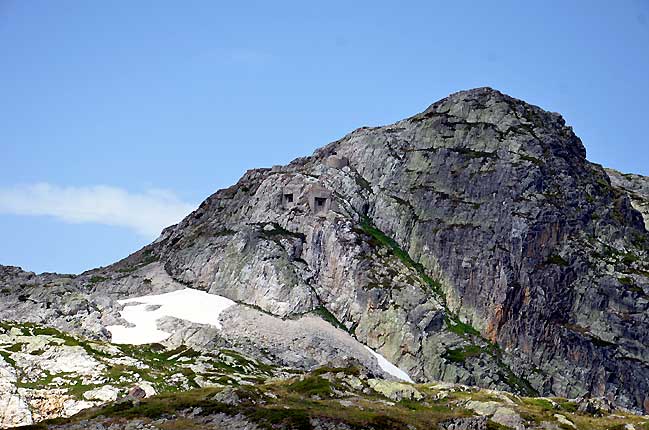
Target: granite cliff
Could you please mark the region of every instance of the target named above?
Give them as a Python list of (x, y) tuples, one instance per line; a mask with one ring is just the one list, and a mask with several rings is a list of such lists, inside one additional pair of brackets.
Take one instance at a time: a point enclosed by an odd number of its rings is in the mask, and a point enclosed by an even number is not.
[(0, 269), (0, 310), (3, 320), (38, 323), (91, 339), (110, 341), (108, 326), (121, 323), (119, 299), (189, 287), (226, 297), (238, 304), (222, 313), (223, 329), (170, 318), (160, 321), (173, 335), (163, 342), (168, 349), (184, 345), (206, 353), (222, 347), (235, 350), (268, 365), (306, 370), (353, 357), (378, 375), (382, 369), (359, 345), (375, 349), (419, 383), (438, 381), (477, 386), (531, 396), (596, 397), (633, 410), (649, 412), (649, 178), (607, 170), (587, 160), (584, 146), (559, 114), (551, 113), (486, 87), (453, 94), (412, 117), (384, 127), (364, 127), (286, 166), (250, 170), (232, 187), (215, 192), (179, 224), (166, 228), (155, 242), (114, 265), (73, 276), (31, 273), (7, 266)]

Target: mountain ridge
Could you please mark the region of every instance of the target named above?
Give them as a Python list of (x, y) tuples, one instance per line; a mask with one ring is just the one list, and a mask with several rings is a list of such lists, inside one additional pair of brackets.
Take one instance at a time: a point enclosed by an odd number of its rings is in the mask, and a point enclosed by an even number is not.
[[(647, 315), (649, 292), (649, 234), (646, 229), (648, 178), (622, 175), (587, 161), (585, 147), (559, 114), (551, 113), (486, 87), (451, 94), (412, 117), (382, 127), (363, 127), (287, 165), (247, 171), (235, 185), (215, 192), (181, 222), (165, 229), (156, 241), (115, 264), (68, 278), (50, 274), (33, 276), (2, 267), (0, 281), (7, 287), (1, 310), (10, 319), (52, 324), (64, 330), (99, 339), (111, 338), (105, 327), (120, 322), (118, 299), (168, 291), (188, 286), (232, 299), (241, 306), (223, 314), (235, 326), (237, 319), (258, 325), (260, 333), (243, 337), (229, 331), (218, 332), (173, 321), (174, 341), (208, 349), (217, 344), (234, 344), (252, 357), (291, 366), (323, 364), (321, 356), (307, 340), (293, 347), (264, 329), (309, 315), (321, 315), (343, 334), (378, 351), (420, 383), (437, 380), (511, 391), (520, 394), (605, 397), (619, 405), (649, 412), (649, 321)], [(340, 353), (335, 334), (320, 342), (333, 359)]]

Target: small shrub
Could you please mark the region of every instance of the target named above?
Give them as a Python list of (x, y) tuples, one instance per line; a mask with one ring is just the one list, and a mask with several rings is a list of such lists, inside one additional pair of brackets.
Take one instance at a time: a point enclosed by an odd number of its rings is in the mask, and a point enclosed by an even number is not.
[(449, 349), (443, 354), (443, 358), (444, 358), (452, 362), (460, 363), (466, 361), (466, 359), (474, 356), (478, 356), (483, 353), (483, 349), (476, 345), (470, 345), (465, 347), (456, 349)]
[(628, 266), (640, 260), (640, 257), (632, 253), (625, 253), (622, 259), (622, 263)]
[(319, 376), (308, 376), (305, 378), (289, 385), (290, 388), (296, 392), (306, 395), (311, 396), (317, 395), (323, 397), (329, 397), (332, 393), (330, 382)]
[(564, 399), (554, 399), (559, 405), (561, 408), (563, 410), (570, 413), (574, 413), (577, 412), (578, 406), (577, 404), (568, 400)]
[(109, 278), (104, 277), (102, 276), (94, 275), (89, 279), (89, 283), (94, 284), (108, 280)]
[(320, 306), (311, 312), (319, 316), (324, 320), (328, 322), (335, 327), (340, 329), (344, 331), (348, 331), (347, 327), (345, 327), (325, 306)]
[(524, 403), (531, 406), (535, 406), (545, 411), (550, 411), (554, 409), (554, 408), (553, 404), (549, 401), (545, 399), (533, 398), (524, 398)]
[(318, 368), (310, 373), (314, 376), (321, 375), (327, 373), (343, 373), (347, 375), (360, 376), (360, 369), (354, 366), (341, 368), (335, 367), (324, 366)]
[(547, 260), (546, 261), (547, 264), (556, 265), (564, 267), (569, 266), (569, 263), (563, 258), (559, 255), (558, 254), (554, 254), (550, 256), (549, 256)]
[(618, 280), (621, 285), (627, 286), (631, 286), (635, 285), (635, 284), (632, 278), (628, 277), (622, 277), (618, 278)]
[(464, 323), (458, 318), (447, 318), (446, 322), (448, 331), (452, 332), (463, 337), (467, 335), (480, 336), (480, 332), (472, 326), (468, 324)]

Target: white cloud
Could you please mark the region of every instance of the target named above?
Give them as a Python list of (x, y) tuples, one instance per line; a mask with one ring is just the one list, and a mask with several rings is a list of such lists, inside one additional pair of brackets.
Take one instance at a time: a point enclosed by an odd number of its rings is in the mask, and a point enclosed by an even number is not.
[(154, 189), (139, 193), (132, 193), (123, 189), (108, 186), (64, 187), (43, 183), (0, 188), (0, 213), (22, 215), (31, 215), (52, 216), (70, 223), (94, 223), (131, 228), (140, 235), (155, 238), (163, 228), (176, 223), (193, 210), (194, 206), (180, 201), (172, 192)]

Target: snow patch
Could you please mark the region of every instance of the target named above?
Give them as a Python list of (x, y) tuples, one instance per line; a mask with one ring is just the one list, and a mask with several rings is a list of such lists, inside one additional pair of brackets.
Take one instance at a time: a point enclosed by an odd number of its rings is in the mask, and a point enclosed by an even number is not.
[(405, 382), (414, 383), (414, 381), (410, 378), (408, 374), (387, 360), (385, 357), (369, 348), (368, 345), (364, 347), (376, 358), (381, 369), (393, 376)]
[(121, 317), (135, 327), (128, 327), (120, 325), (115, 325), (106, 327), (111, 333), (113, 343), (137, 345), (160, 342), (172, 335), (157, 328), (157, 320), (166, 316), (201, 324), (207, 324), (222, 329), (219, 319), (220, 313), (237, 303), (227, 298), (190, 288), (157, 295), (143, 296), (120, 300), (119, 304), (134, 303), (138, 304), (125, 307), (120, 313)]

